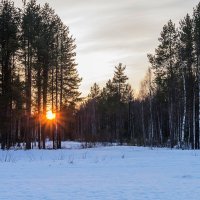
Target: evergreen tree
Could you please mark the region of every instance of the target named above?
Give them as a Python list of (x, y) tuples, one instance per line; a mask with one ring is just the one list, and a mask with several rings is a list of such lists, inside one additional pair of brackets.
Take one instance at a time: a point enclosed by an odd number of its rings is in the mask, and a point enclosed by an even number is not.
[(95, 98), (99, 97), (100, 93), (100, 88), (98, 84), (97, 83), (93, 83), (95, 84), (91, 87), (90, 92), (91, 93), (87, 96), (92, 99), (97, 99)]
[[(185, 146), (184, 142), (185, 144), (186, 142), (188, 146), (191, 142), (195, 147), (194, 141), (196, 136), (195, 131), (193, 125), (193, 100), (195, 92), (195, 90), (190, 88), (194, 88), (194, 69), (193, 65), (194, 61), (193, 46), (193, 22), (190, 16), (187, 14), (183, 21), (181, 19), (180, 26), (180, 48), (179, 50), (180, 74), (182, 74), (183, 90), (183, 110), (182, 131), (182, 135), (181, 140), (182, 146)], [(192, 142), (191, 138), (193, 138)]]
[(31, 134), (30, 124), (31, 118), (32, 100), (33, 70), (36, 65), (37, 61), (36, 52), (36, 43), (41, 21), (40, 10), (40, 6), (36, 4), (36, 0), (32, 0), (26, 4), (24, 12), (22, 18), (22, 41), (23, 57), (22, 57), (25, 68), (25, 73), (26, 93), (26, 148), (29, 149), (31, 148), (31, 137), (30, 132)]
[(176, 120), (178, 120), (176, 117), (176, 110), (175, 106), (176, 98), (176, 88), (174, 87), (177, 83), (177, 72), (178, 74), (177, 59), (178, 52), (177, 49), (177, 40), (178, 36), (177, 31), (175, 27), (175, 24), (170, 20), (163, 28), (159, 40), (160, 43), (158, 47), (155, 51), (155, 55), (154, 56), (150, 55), (148, 55), (149, 59), (150, 62), (154, 71), (156, 84), (157, 84), (160, 89), (161, 87), (163, 91), (167, 91), (167, 95), (166, 93), (168, 104), (168, 112), (169, 122), (168, 120), (169, 127), (170, 139), (171, 147), (173, 147), (175, 143), (174, 139), (175, 141), (174, 135), (176, 131), (175, 130), (175, 124)]
[(126, 68), (126, 66), (122, 66), (122, 63), (118, 63), (120, 64), (116, 67), (115, 66), (116, 71), (114, 73), (113, 81), (113, 85), (117, 88), (117, 92), (119, 96), (119, 97), (122, 101), (124, 90), (125, 92), (126, 86), (126, 82), (128, 79), (128, 78), (124, 73), (124, 72)]
[(115, 67), (114, 75), (112, 80), (108, 80), (105, 87), (101, 91), (96, 83), (91, 87), (88, 101), (83, 104), (77, 114), (78, 118), (79, 129), (80, 133), (84, 136), (87, 141), (92, 141), (113, 142), (113, 141), (122, 143), (125, 141), (130, 141), (133, 137), (133, 92), (131, 86), (127, 82), (128, 78), (125, 74), (125, 65), (124, 68), (120, 62), (119, 67)]
[(1, 1), (0, 6), (0, 54), (1, 66), (0, 70), (1, 80), (1, 84), (0, 107), (1, 129), (1, 137), (2, 143), (1, 147), (2, 149), (10, 147), (12, 142), (11, 139), (11, 126), (12, 118), (11, 120), (12, 112), (13, 90), (13, 84), (12, 80), (14, 72), (14, 68), (17, 50), (19, 49), (19, 29), (21, 19), (19, 10), (14, 7), (14, 3), (10, 1)]

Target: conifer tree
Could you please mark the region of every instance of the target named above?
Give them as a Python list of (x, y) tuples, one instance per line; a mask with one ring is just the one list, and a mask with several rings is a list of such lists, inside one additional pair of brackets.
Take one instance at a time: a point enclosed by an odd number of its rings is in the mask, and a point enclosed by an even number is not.
[[(192, 90), (191, 88), (194, 88), (194, 69), (193, 64), (194, 60), (193, 47), (193, 23), (191, 18), (188, 13), (185, 18), (180, 22), (180, 29), (179, 33), (180, 41), (179, 53), (180, 71), (179, 73), (182, 74), (183, 90), (183, 109), (182, 132), (182, 142), (181, 140), (182, 149), (185, 145), (184, 142), (188, 145), (192, 142), (194, 148), (194, 142), (196, 135), (193, 129), (194, 129), (192, 121), (193, 121), (193, 98), (195, 93), (194, 89)], [(191, 136), (193, 133), (193, 139), (191, 142)], [(186, 143), (186, 138), (187, 138), (187, 142)]]
[(149, 60), (154, 70), (155, 76), (155, 80), (159, 88), (163, 88), (166, 87), (166, 89), (161, 89), (167, 91), (168, 111), (169, 122), (168, 120), (169, 127), (170, 139), (171, 147), (173, 147), (175, 143), (174, 139), (175, 129), (175, 124), (176, 119), (175, 115), (176, 111), (175, 104), (176, 93), (174, 85), (176, 85), (177, 81), (177, 57), (178, 53), (177, 48), (177, 42), (178, 34), (174, 23), (170, 20), (163, 28), (159, 40), (160, 43), (158, 47), (155, 51), (155, 56), (149, 55), (148, 54)]
[(1, 62), (0, 73), (1, 77), (0, 102), (0, 108), (1, 128), (0, 133), (1, 131), (1, 136), (2, 142), (1, 147), (2, 149), (10, 147), (12, 142), (11, 139), (11, 128), (12, 118), (11, 120), (12, 112), (13, 90), (13, 84), (12, 80), (13, 78), (16, 55), (17, 51), (19, 48), (19, 28), (21, 17), (20, 19), (20, 14), (19, 10), (14, 7), (14, 3), (10, 1), (1, 1), (0, 6), (0, 58)]

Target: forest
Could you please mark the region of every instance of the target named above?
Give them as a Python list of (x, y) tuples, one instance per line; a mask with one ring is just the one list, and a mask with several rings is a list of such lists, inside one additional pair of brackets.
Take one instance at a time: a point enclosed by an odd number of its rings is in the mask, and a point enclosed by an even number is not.
[(128, 78), (125, 73), (126, 66), (120, 63), (116, 66), (113, 78), (106, 83), (106, 86), (101, 89), (96, 83), (91, 87), (91, 91), (86, 102), (82, 103), (77, 115), (77, 131), (82, 139), (92, 142), (98, 141), (105, 142), (116, 142), (120, 144), (124, 143), (142, 146), (153, 146), (188, 149), (200, 149), (200, 3), (194, 8), (192, 17), (188, 14), (181, 20), (178, 26), (170, 20), (164, 25), (162, 30), (158, 39), (158, 44), (153, 54), (148, 54), (149, 64), (149, 68), (142, 82), (138, 96), (134, 95), (130, 85), (128, 83)]
[[(80, 93), (78, 90), (81, 79), (76, 68), (77, 64), (75, 60), (76, 53), (75, 51), (76, 47), (75, 40), (69, 31), (69, 27), (65, 25), (59, 17), (47, 3), (43, 6), (37, 4), (35, 0), (24, 2), (23, 9), (16, 8), (13, 1), (2, 0), (0, 6), (0, 99), (0, 128), (1, 148), (3, 149), (23, 143), (26, 143), (26, 149), (32, 148), (33, 142), (38, 144), (38, 148), (45, 148), (45, 141), (47, 137), (54, 141), (55, 148), (61, 148), (61, 139), (65, 139), (67, 132), (71, 132), (73, 117), (75, 113), (76, 103), (80, 101)], [(55, 112), (57, 121), (50, 124), (46, 119), (46, 113), (49, 109)], [(55, 128), (50, 126), (56, 126), (57, 132), (53, 131)]]
[[(106, 144), (112, 143), (155, 147), (164, 147), (188, 149), (200, 149), (200, 3), (195, 7), (191, 16), (187, 14), (177, 26), (171, 19), (166, 23), (161, 31), (157, 46), (154, 53), (147, 55), (149, 60), (149, 67), (143, 80), (138, 95), (134, 94), (132, 87), (128, 82), (128, 77), (126, 73), (126, 65), (120, 63), (116, 64), (113, 76), (102, 88), (95, 82), (91, 87), (90, 92), (86, 98), (81, 97), (79, 89), (82, 80), (77, 71), (75, 38), (70, 34), (69, 27), (65, 25), (56, 13), (47, 3), (43, 5), (37, 4), (36, 0), (24, 1), (23, 8), (16, 8), (12, 0), (1, 0), (0, 7), (0, 141), (2, 149), (8, 149), (14, 146), (19, 146), (23, 143), (26, 149), (31, 149), (35, 144), (40, 148), (46, 149), (45, 143), (47, 139), (53, 140), (53, 149), (61, 148), (61, 141), (68, 140), (84, 141), (92, 145), (99, 142)], [(46, 118), (46, 113), (51, 110), (57, 117), (51, 121)]]

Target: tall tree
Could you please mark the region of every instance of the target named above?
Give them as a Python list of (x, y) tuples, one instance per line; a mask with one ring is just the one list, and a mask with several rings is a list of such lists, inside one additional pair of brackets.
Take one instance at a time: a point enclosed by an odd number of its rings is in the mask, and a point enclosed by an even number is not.
[(194, 38), (195, 56), (195, 62), (197, 78), (198, 86), (198, 101), (199, 99), (198, 106), (198, 133), (199, 133), (196, 141), (196, 145), (199, 149), (200, 143), (200, 3), (199, 3), (194, 10), (193, 14), (194, 26)]
[(27, 120), (26, 129), (26, 148), (29, 149), (31, 148), (31, 133), (30, 126), (31, 128), (30, 122), (31, 120), (32, 96), (33, 68), (35, 65), (37, 61), (36, 54), (36, 42), (39, 30), (40, 20), (41, 22), (40, 11), (40, 6), (36, 4), (36, 0), (31, 0), (26, 4), (22, 19), (22, 41), (23, 57), (23, 61), (25, 68), (25, 72), (26, 92), (26, 116)]
[(160, 44), (159, 45), (155, 52), (155, 56), (149, 55), (149, 60), (151, 64), (153, 69), (154, 69), (155, 79), (156, 82), (159, 87), (166, 87), (167, 85), (168, 101), (168, 106), (169, 126), (170, 140), (171, 146), (172, 148), (175, 144), (175, 139), (174, 135), (176, 131), (175, 130), (176, 113), (175, 104), (175, 97), (176, 99), (175, 91), (175, 87), (177, 79), (177, 40), (178, 36), (177, 31), (175, 27), (175, 25), (171, 20), (166, 24), (168, 25), (164, 25), (164, 26), (159, 39)]
[[(193, 106), (195, 90), (190, 88), (194, 88), (194, 69), (193, 62), (194, 64), (193, 43), (193, 21), (189, 15), (188, 13), (185, 18), (180, 22), (180, 29), (179, 33), (180, 43), (179, 57), (180, 67), (180, 73), (182, 74), (183, 90), (183, 111), (182, 128), (182, 132), (181, 143), (182, 147), (184, 147), (186, 142), (186, 137), (188, 138), (187, 143), (188, 146), (192, 141), (192, 145), (194, 148), (195, 144), (193, 142), (195, 139), (195, 131), (193, 125)], [(191, 136), (193, 133), (193, 139), (191, 142)]]
[(11, 144), (11, 120), (13, 93), (12, 86), (13, 88), (13, 82), (12, 82), (14, 62), (17, 50), (19, 49), (19, 32), (20, 18), (20, 14), (19, 10), (14, 7), (14, 3), (10, 1), (1, 1), (0, 6), (0, 56), (1, 66), (0, 70), (1, 78), (1, 94), (0, 98), (1, 104), (0, 110), (2, 123), (1, 132), (2, 142), (1, 149), (9, 148)]

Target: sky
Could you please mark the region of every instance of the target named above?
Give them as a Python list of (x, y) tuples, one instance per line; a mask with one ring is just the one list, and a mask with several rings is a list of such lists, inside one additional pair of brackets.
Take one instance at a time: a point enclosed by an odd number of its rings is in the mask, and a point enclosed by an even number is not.
[[(79, 76), (83, 78), (80, 88), (83, 97), (89, 93), (90, 88), (95, 82), (102, 86), (106, 83), (108, 79), (112, 79), (115, 67), (120, 63), (126, 66), (126, 73), (129, 78), (129, 82), (132, 86), (136, 93), (139, 89), (140, 83), (143, 79), (149, 66), (147, 57), (147, 53), (153, 53), (158, 44), (158, 39), (163, 26), (171, 19), (178, 27), (180, 19), (183, 19), (187, 13), (192, 14), (193, 9), (199, 2), (199, 0), (108, 0), (37, 0), (39, 4), (49, 3), (65, 24), (69, 26), (70, 32), (76, 40), (77, 49), (76, 50)], [(16, 6), (20, 6), (22, 0), (14, 0)]]

